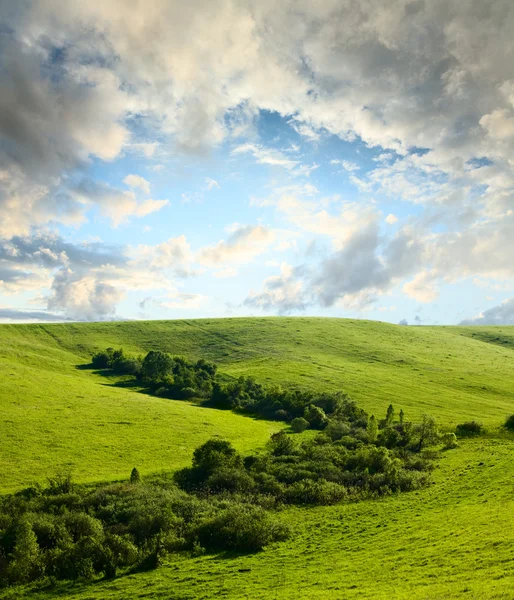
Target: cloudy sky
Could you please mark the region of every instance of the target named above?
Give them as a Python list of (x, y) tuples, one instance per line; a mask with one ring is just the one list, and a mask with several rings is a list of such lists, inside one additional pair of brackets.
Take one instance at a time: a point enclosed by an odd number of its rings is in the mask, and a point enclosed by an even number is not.
[(21, 1), (0, 0), (0, 320), (89, 320), (291, 314), (370, 318), (411, 324), (514, 323), (514, 3), (510, 0), (226, 0), (157, 0)]

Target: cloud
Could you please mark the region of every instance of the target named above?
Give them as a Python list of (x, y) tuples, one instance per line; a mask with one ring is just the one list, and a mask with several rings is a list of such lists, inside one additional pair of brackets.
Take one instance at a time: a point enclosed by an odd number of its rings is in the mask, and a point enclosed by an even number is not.
[(197, 255), (197, 260), (202, 264), (209, 266), (219, 267), (229, 264), (245, 264), (249, 262), (259, 255), (265, 252), (275, 240), (275, 233), (266, 227), (261, 225), (236, 225), (226, 240), (221, 240), (215, 244), (201, 249)]
[[(204, 155), (228, 140), (234, 158), (251, 155), (258, 163), (275, 167), (274, 176), (308, 175), (318, 166), (302, 164), (301, 154), (286, 141), (281, 151), (267, 146), (257, 138), (259, 115), (266, 114), (284, 118), (305, 139), (334, 136), (363, 145), (374, 167), (358, 171), (350, 161), (339, 162), (363, 197), (362, 205), (286, 191), (272, 199), (281, 216), (303, 233), (329, 238), (333, 249), (308, 269), (290, 276), (302, 282), (305, 292), (327, 304), (353, 299), (366, 301), (397, 286), (414, 296), (434, 297), (436, 286), (470, 277), (505, 280), (513, 277), (514, 145), (514, 84), (510, 35), (514, 27), (514, 6), (511, 0), (392, 3), (386, 7), (380, 0), (336, 2), (211, 2), (175, 3), (164, 0), (105, 3), (45, 1), (1, 4), (0, 68), (0, 235), (4, 240), (30, 236), (36, 228), (59, 225), (78, 227), (97, 211), (115, 226), (162, 209), (168, 200), (139, 199), (133, 190), (120, 190), (92, 178), (104, 165), (133, 152), (145, 160), (184, 154)], [(77, 273), (72, 255), (45, 244), (33, 251), (33, 264), (2, 262), (3, 286), (21, 290), (35, 283), (39, 264), (41, 281), (54, 277), (55, 269), (70, 269), (69, 290)], [(197, 255), (207, 266), (250, 260), (268, 248), (266, 240), (247, 232), (202, 249)], [(418, 205), (399, 235), (382, 231), (384, 217), (371, 199), (379, 195)], [(141, 261), (132, 265), (112, 264), (109, 276), (134, 286), (136, 268), (148, 282)], [(163, 281), (156, 265), (150, 275)], [(432, 282), (423, 279), (425, 273), (436, 273)], [(84, 272), (106, 266), (82, 266)], [(357, 265), (370, 270), (359, 274)]]
[(217, 188), (218, 189), (220, 188), (220, 184), (215, 180), (211, 178), (207, 177), (206, 179), (205, 177), (205, 183), (208, 191), (210, 191)]
[(0, 321), (15, 322), (25, 321), (36, 322), (61, 322), (70, 320), (63, 317), (62, 315), (54, 314), (44, 311), (35, 311), (6, 308), (0, 308)]
[(514, 298), (510, 298), (505, 300), (500, 304), (489, 309), (470, 319), (465, 320), (460, 323), (462, 325), (514, 325)]
[(354, 172), (360, 169), (360, 167), (357, 163), (350, 161), (346, 160), (342, 160), (332, 159), (329, 164), (336, 165), (341, 165), (345, 171), (350, 172)]
[(436, 279), (436, 274), (423, 271), (416, 275), (413, 280), (403, 285), (403, 290), (406, 295), (419, 301), (419, 302), (428, 303), (433, 302), (438, 296), (438, 292), (434, 285), (434, 279)]
[(81, 276), (70, 269), (63, 268), (57, 273), (52, 284), (52, 291), (48, 301), (48, 310), (62, 313), (74, 318), (78, 318), (86, 320), (99, 320), (112, 319), (116, 312), (116, 306), (122, 298), (122, 293), (114, 287), (98, 278), (90, 276)]
[(166, 300), (157, 302), (157, 306), (164, 309), (187, 310), (191, 310), (198, 309), (203, 306), (208, 299), (208, 297), (200, 294), (184, 293), (169, 294)]
[(288, 158), (282, 152), (251, 143), (246, 143), (234, 148), (230, 153), (235, 156), (243, 154), (252, 154), (259, 164), (282, 167), (288, 170), (293, 170), (300, 164), (299, 161)]
[(258, 308), (265, 311), (278, 311), (279, 314), (288, 314), (292, 312), (301, 311), (305, 310), (308, 306), (302, 282), (298, 280), (295, 271), (291, 265), (283, 263), (280, 269), (280, 275), (272, 276), (266, 279), (261, 292), (251, 291), (244, 302), (245, 307)]
[[(133, 190), (127, 191), (121, 191), (106, 184), (95, 181), (89, 178), (84, 178), (70, 189), (71, 194), (84, 204), (91, 203), (96, 203), (98, 206), (102, 215), (110, 219), (114, 227), (118, 227), (121, 224), (127, 221), (129, 217), (134, 217), (141, 218), (160, 210), (169, 204), (169, 200), (161, 200), (147, 199), (141, 202), (137, 199)], [(140, 187), (148, 182), (141, 177), (142, 182), (137, 179), (137, 185)], [(131, 180), (133, 186), (135, 181)]]
[(387, 215), (387, 216), (385, 219), (386, 223), (391, 224), (389, 225), (395, 224), (398, 220), (398, 218), (393, 214), (391, 213)]
[(141, 244), (128, 250), (129, 257), (131, 256), (133, 264), (143, 268), (152, 269), (168, 269), (183, 270), (187, 268), (192, 260), (192, 256), (190, 246), (185, 236), (182, 235), (176, 238), (171, 238), (164, 242), (154, 245), (145, 245)]
[(145, 194), (150, 194), (150, 183), (145, 179), (139, 175), (129, 174), (123, 179), (124, 183), (133, 188), (138, 188), (142, 190)]

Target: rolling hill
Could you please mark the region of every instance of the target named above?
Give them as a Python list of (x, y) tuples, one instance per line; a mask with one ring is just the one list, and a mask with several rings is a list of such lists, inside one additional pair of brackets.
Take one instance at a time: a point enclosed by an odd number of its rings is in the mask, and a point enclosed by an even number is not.
[(446, 429), (460, 422), (476, 418), (487, 426), (488, 436), (463, 441), (458, 449), (443, 453), (431, 488), (399, 497), (309, 509), (290, 508), (282, 513), (296, 531), (292, 539), (254, 556), (173, 557), (163, 569), (86, 586), (30, 591), (31, 597), (108, 598), (211, 598), (218, 595), (235, 598), (512, 598), (514, 575), (514, 438), (499, 429), (506, 416), (514, 412), (514, 331), (507, 327), (404, 327), (368, 321), (307, 318), (246, 318), (240, 319), (0, 326), (0, 491), (9, 493), (54, 474), (57, 469), (72, 469), (76, 481), (87, 482), (126, 478), (135, 464), (144, 475), (179, 468), (189, 463), (193, 449), (213, 435), (225, 437), (244, 453), (263, 445), (271, 433), (284, 425), (200, 407), (192, 403), (152, 397), (82, 367), (96, 350), (111, 346), (136, 354), (156, 349), (217, 362), (221, 372), (229, 376), (252, 374), (261, 382), (330, 390), (342, 389), (367, 410), (381, 416), (391, 402), (413, 420), (428, 412)]

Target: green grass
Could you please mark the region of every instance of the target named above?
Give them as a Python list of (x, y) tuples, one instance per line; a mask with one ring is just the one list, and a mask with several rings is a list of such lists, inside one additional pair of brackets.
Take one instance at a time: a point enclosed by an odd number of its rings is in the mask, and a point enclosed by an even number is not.
[[(95, 481), (127, 477), (134, 464), (145, 474), (187, 465), (194, 448), (214, 433), (230, 438), (242, 452), (259, 447), (279, 425), (176, 401), (162, 400), (112, 385), (112, 380), (75, 367), (87, 361), (92, 351), (112, 345), (136, 353), (157, 349), (218, 362), (222, 372), (232, 375), (252, 373), (259, 381), (314, 388), (343, 389), (368, 410), (382, 415), (390, 402), (414, 419), (426, 411), (447, 427), (471, 418), (485, 423), (490, 433), (487, 437), (463, 442), (459, 448), (442, 454), (431, 488), (382, 500), (307, 509), (288, 509), (281, 514), (296, 530), (292, 539), (251, 556), (172, 557), (168, 565), (149, 573), (122, 577), (114, 581), (27, 592), (33, 598), (119, 599), (126, 598), (348, 598), (393, 599), (514, 598), (514, 436), (501, 433), (498, 426), (514, 411), (514, 327), (401, 327), (381, 323), (331, 319), (273, 318), (121, 323), (0, 326), (0, 491), (11, 491), (54, 473), (57, 467), (71, 466), (78, 481)], [(11, 597), (24, 597), (19, 589)]]

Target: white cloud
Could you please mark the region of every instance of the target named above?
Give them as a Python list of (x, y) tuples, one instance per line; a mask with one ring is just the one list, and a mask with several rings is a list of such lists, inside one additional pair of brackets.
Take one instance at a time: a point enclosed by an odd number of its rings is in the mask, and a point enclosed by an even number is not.
[(414, 279), (403, 285), (403, 290), (406, 295), (419, 301), (425, 303), (433, 302), (438, 296), (438, 292), (434, 284), (435, 274), (424, 271), (415, 275)]
[(398, 218), (393, 214), (391, 213), (387, 215), (387, 216), (385, 219), (386, 223), (391, 224), (389, 225), (395, 224), (398, 220)]
[(275, 233), (266, 227), (259, 225), (255, 226), (249, 225), (237, 225), (231, 231), (229, 237), (225, 240), (220, 240), (217, 244), (200, 249), (197, 255), (197, 260), (202, 264), (210, 266), (218, 267), (229, 264), (245, 264), (249, 262), (259, 255), (265, 252), (275, 240)]
[(205, 182), (206, 186), (209, 191), (213, 189), (219, 189), (220, 187), (219, 183), (215, 180), (211, 178), (207, 177), (206, 179), (205, 177)]
[(150, 194), (150, 183), (144, 178), (138, 175), (130, 174), (123, 179), (124, 183), (133, 188), (138, 188), (142, 190), (145, 194)]
[(288, 170), (293, 170), (300, 164), (299, 161), (291, 159), (286, 156), (280, 151), (268, 148), (258, 145), (250, 143), (245, 143), (234, 148), (230, 153), (235, 156), (243, 154), (252, 154), (258, 163), (273, 166), (277, 166), (282, 167)]

